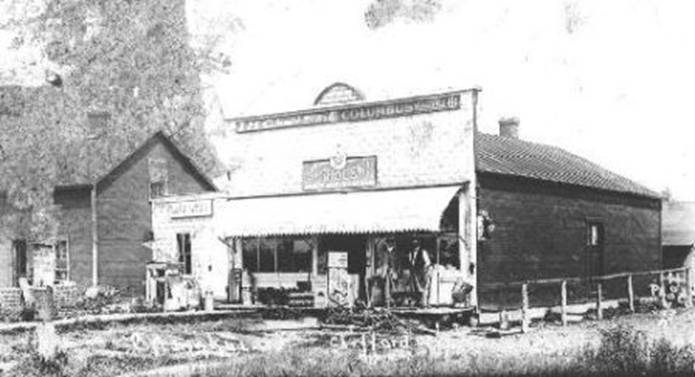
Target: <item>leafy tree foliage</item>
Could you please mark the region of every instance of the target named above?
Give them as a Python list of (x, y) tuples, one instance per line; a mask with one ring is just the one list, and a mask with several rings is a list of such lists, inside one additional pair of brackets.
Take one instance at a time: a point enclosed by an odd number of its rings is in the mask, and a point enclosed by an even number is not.
[(369, 5), (365, 13), (365, 21), (367, 26), (371, 29), (377, 29), (387, 25), (399, 18), (420, 22), (427, 21), (431, 21), (434, 17), (442, 8), (441, 0), (376, 0)]
[(52, 192), (55, 185), (92, 183), (125, 157), (157, 130), (164, 129), (203, 170), (214, 176), (218, 171), (218, 163), (212, 154), (203, 132), (204, 111), (200, 75), (202, 69), (222, 68), (230, 63), (221, 57), (207, 57), (190, 47), (186, 23), (185, 0), (50, 0), (43, 12), (26, 20), (22, 27), (26, 42), (40, 40), (44, 55), (59, 69), (47, 72), (46, 85), (34, 88), (0, 87), (0, 188), (7, 192), (7, 203), (21, 214), (9, 220), (23, 231), (44, 236), (52, 230)]

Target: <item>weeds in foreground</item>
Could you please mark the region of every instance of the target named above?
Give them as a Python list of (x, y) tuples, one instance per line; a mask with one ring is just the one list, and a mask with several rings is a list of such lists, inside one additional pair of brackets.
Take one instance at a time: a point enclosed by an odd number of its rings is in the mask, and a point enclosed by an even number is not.
[[(325, 347), (293, 347), (280, 352), (241, 355), (233, 360), (199, 365), (193, 369), (190, 365), (172, 369), (162, 376), (200, 376), (211, 377), (234, 376), (331, 376), (342, 377), (365, 376), (579, 376), (692, 376), (695, 363), (695, 349), (692, 345), (676, 346), (667, 339), (650, 340), (644, 333), (625, 326), (619, 326), (603, 331), (600, 346), (584, 350), (579, 343), (572, 354), (554, 354), (531, 357), (521, 352), (516, 355), (508, 355), (501, 359), (497, 356), (464, 349), (445, 355), (414, 350), (402, 350), (390, 355), (366, 356), (355, 350), (332, 350)], [(110, 376), (149, 369), (160, 366), (181, 364), (181, 360), (168, 360), (165, 356), (157, 359), (88, 356), (83, 363), (72, 361), (73, 355), (60, 354), (55, 360), (42, 360), (35, 351), (31, 351), (14, 371), (7, 376)]]

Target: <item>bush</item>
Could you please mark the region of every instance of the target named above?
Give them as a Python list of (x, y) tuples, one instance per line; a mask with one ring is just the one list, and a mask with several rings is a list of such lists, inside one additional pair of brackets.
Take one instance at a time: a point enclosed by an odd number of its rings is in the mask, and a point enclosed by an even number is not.
[(598, 349), (586, 351), (582, 364), (589, 367), (588, 373), (599, 375), (623, 375), (627, 376), (640, 375), (660, 376), (667, 375), (692, 375), (695, 364), (695, 349), (691, 345), (680, 347), (673, 344), (667, 339), (663, 337), (651, 342), (644, 332), (636, 330), (624, 325), (620, 325), (602, 332), (601, 344)]

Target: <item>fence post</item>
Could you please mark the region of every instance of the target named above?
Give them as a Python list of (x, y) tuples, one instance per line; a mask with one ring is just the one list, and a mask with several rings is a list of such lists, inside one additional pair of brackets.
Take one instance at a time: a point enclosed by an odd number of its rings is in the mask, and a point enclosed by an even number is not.
[(667, 291), (666, 293), (665, 277), (663, 271), (659, 273), (660, 277), (660, 294), (661, 304), (662, 308), (667, 308), (668, 304), (666, 298)]
[(561, 320), (562, 326), (567, 326), (567, 281), (563, 280), (561, 284)]
[(602, 282), (598, 282), (597, 287), (597, 303), (596, 301), (597, 307), (597, 317), (598, 321), (603, 319), (602, 296)]
[(688, 307), (692, 307), (692, 302), (691, 271), (690, 267), (685, 268), (685, 291), (686, 297), (685, 306)]
[(628, 300), (629, 309), (631, 312), (635, 312), (634, 302), (634, 298), (633, 281), (632, 274), (628, 274), (627, 279)]
[(522, 333), (528, 332), (529, 323), (528, 312), (529, 308), (528, 287), (528, 283), (523, 283), (522, 286), (522, 298), (521, 321), (521, 329)]

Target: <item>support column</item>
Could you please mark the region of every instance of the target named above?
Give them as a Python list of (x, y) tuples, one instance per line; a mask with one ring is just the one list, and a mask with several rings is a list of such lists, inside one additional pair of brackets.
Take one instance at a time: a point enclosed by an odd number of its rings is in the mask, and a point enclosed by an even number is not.
[(318, 251), (319, 253), (318, 246), (319, 248), (318, 242), (319, 244), (318, 236), (312, 236), (311, 240), (312, 244), (311, 255), (311, 265), (312, 281), (318, 274)]
[(458, 196), (459, 206), (459, 227), (458, 231), (459, 237), (459, 253), (461, 272), (465, 281), (473, 286), (470, 298), (470, 304), (476, 307), (478, 302), (477, 279), (477, 211), (475, 189), (475, 183), (470, 181)]
[(233, 263), (232, 268), (244, 269), (243, 268), (244, 263), (243, 258), (242, 245), (242, 241), (240, 237), (235, 237), (232, 241), (233, 246), (232, 251), (234, 255)]

